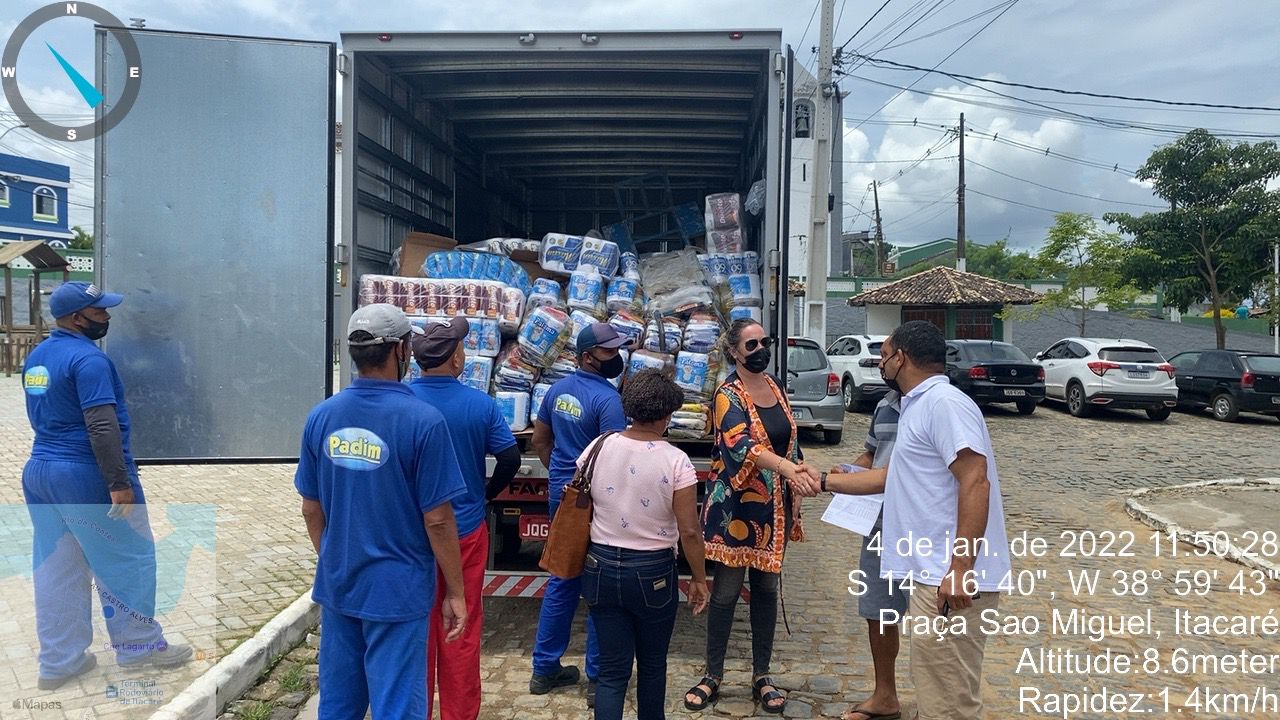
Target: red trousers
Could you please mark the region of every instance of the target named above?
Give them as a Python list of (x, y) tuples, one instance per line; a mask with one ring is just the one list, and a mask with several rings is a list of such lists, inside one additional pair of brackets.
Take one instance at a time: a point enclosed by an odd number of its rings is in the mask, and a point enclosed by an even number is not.
[(439, 693), (439, 716), (441, 720), (476, 720), (481, 704), (480, 660), (483, 618), (483, 588), (489, 550), (488, 527), (484, 523), (473, 532), (460, 538), (460, 545), (466, 603), (468, 616), (466, 629), (458, 641), (446, 642), (441, 608), (446, 590), (444, 578), (438, 568), (436, 581), (437, 595), (430, 618), (428, 639), (427, 676), (427, 720), (431, 718), (435, 691)]

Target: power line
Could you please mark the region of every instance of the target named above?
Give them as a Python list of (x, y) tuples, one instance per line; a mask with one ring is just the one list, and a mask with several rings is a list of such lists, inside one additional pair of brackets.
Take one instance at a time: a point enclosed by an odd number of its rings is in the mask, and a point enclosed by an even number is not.
[(1084, 96), (1105, 99), (1112, 99), (1175, 106), (1187, 106), (1220, 109), (1251, 110), (1273, 112), (1280, 112), (1280, 107), (1254, 106), (1178, 101), (1071, 90), (984, 78), (938, 70), (936, 65), (932, 68), (925, 68), (862, 55), (854, 55), (872, 63), (892, 66), (908, 70), (940, 74), (958, 80), (966, 80), (1068, 95)]
[[(935, 65), (934, 69), (940, 66), (966, 46), (1017, 4), (1020, 0), (1008, 0), (1004, 9), (974, 33)], [(899, 97), (905, 89), (894, 95), (894, 96), (865, 119), (869, 119), (877, 114)], [(909, 89), (929, 74), (924, 73), (905, 88)], [(855, 128), (860, 127), (861, 121)]]
[(942, 160), (950, 160), (958, 158), (958, 154), (914, 159), (908, 160), (844, 160), (838, 161), (844, 164), (890, 164), (913, 163)]
[(839, 57), (847, 45), (881, 13), (892, 0), (886, 0), (845, 42), (836, 50), (835, 55)]
[(797, 46), (799, 48), (803, 48), (804, 43), (811, 28), (815, 17), (818, 10), (821, 5), (822, 0), (817, 0), (814, 7), (807, 25)]
[(968, 160), (967, 163), (987, 170), (1002, 176), (1048, 190), (1086, 199), (1115, 204), (1160, 209), (1165, 209), (1166, 206), (1147, 203), (1130, 202), (1114, 200), (1086, 195), (1053, 187), (1012, 175), (988, 166), (973, 160)]
[(1064, 211), (1047, 208), (1010, 199), (990, 194), (971, 188), (966, 188), (966, 191), (989, 198), (1029, 208), (1043, 211), (1055, 214), (1058, 214)]
[[(26, 195), (33, 196), (35, 195), (34, 191), (26, 188), (8, 184), (7, 181), (5, 184), (11, 192), (15, 191), (25, 193)], [(89, 205), (72, 201), (69, 198), (70, 188), (64, 188), (68, 194), (68, 198), (66, 201), (68, 205), (90, 209), (94, 209), (94, 205)], [(3, 180), (4, 173), (0, 173), (0, 180)]]
[(999, 9), (1001, 5), (996, 5), (935, 31), (904, 41), (895, 45), (887, 45), (876, 52), (881, 52), (894, 49), (926, 39), (943, 33), (989, 14)]

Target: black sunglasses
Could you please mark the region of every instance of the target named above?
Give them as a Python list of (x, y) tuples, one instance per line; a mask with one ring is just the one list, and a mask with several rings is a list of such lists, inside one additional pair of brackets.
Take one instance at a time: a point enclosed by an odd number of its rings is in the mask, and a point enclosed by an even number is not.
[(750, 339), (745, 342), (744, 346), (747, 352), (753, 352), (760, 347), (768, 348), (777, 342), (775, 337), (766, 337), (759, 340), (755, 339)]

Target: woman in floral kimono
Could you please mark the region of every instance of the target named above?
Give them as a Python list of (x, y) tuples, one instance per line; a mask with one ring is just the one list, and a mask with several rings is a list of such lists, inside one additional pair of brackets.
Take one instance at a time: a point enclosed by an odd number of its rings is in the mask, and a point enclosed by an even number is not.
[(721, 340), (725, 355), (734, 361), (737, 370), (718, 388), (714, 401), (717, 446), (712, 471), (715, 477), (705, 503), (703, 519), (707, 559), (719, 562), (709, 609), (705, 676), (686, 694), (685, 707), (693, 712), (705, 709), (718, 698), (735, 607), (745, 580), (750, 577), (750, 609), (753, 663), (753, 695), (766, 713), (782, 713), (787, 701), (768, 677), (776, 626), (782, 561), (787, 539), (803, 540), (799, 517), (800, 495), (812, 495), (810, 468), (801, 465), (795, 424), (784, 392), (766, 371), (770, 364), (773, 338), (766, 337), (762, 325), (749, 318), (735, 321)]

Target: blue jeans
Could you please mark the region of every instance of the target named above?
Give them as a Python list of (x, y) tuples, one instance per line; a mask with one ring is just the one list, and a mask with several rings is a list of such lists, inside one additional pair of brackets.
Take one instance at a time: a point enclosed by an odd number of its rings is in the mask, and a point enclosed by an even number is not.
[[(581, 577), (568, 580), (552, 577), (545, 586), (533, 651), (533, 673), (539, 675), (552, 675), (561, 668), (561, 659), (567, 649), (581, 593)], [(588, 679), (594, 681), (598, 675), (599, 652), (593, 620), (588, 616), (587, 627), (585, 669)], [(565, 483), (560, 483), (549, 487), (549, 505), (550, 517), (554, 518), (559, 505)]]
[(667, 669), (667, 656), (678, 607), (676, 564), (673, 550), (643, 551), (593, 544), (590, 548), (582, 581), (583, 593), (601, 639), (595, 720), (621, 720), (633, 659), (636, 666), (638, 720), (665, 720), (664, 704)]

